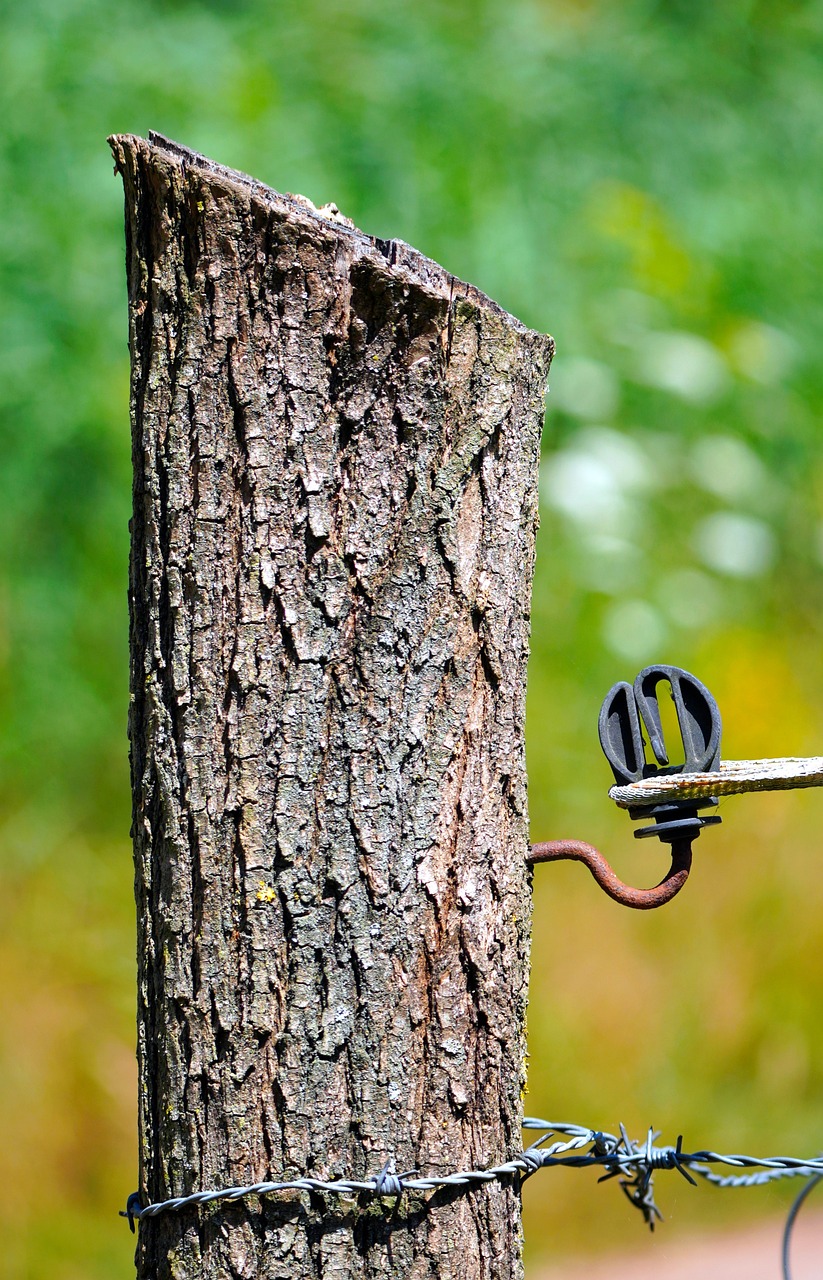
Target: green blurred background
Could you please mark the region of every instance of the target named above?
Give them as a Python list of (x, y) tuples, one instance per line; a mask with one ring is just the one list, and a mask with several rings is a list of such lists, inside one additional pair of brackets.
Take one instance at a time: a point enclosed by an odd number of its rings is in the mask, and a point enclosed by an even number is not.
[[(610, 776), (596, 744), (596, 713), (608, 686), (654, 660), (691, 668), (714, 692), (724, 713), (726, 758), (823, 752), (823, 438), (817, 421), (823, 407), (823, 3), (761, 0), (346, 0), (175, 0), (4, 0), (0, 46), (0, 857), (0, 1274), (18, 1280), (90, 1280), (131, 1275), (133, 1241), (116, 1212), (136, 1182), (133, 915), (128, 827), (126, 574), (130, 479), (122, 194), (104, 140), (109, 132), (159, 130), (279, 188), (334, 202), (372, 234), (404, 238), (558, 341), (547, 419), (530, 690), (529, 753), (533, 838), (573, 835), (602, 845), (625, 877), (652, 884), (664, 871), (663, 852), (631, 841), (629, 821), (605, 799)], [(693, 882), (677, 902), (647, 917), (609, 903), (579, 865), (544, 866), (537, 871), (528, 1112), (613, 1129), (621, 1118), (637, 1136), (651, 1123), (695, 1146), (811, 1155), (823, 1146), (821, 795), (808, 792), (727, 800), (722, 827), (700, 839)], [(641, 1220), (616, 1191), (584, 1171), (541, 1175), (526, 1187), (529, 1272), (576, 1251), (645, 1244)], [(670, 1240), (706, 1224), (782, 1211), (792, 1188), (740, 1192), (694, 1189), (670, 1174), (658, 1187)]]

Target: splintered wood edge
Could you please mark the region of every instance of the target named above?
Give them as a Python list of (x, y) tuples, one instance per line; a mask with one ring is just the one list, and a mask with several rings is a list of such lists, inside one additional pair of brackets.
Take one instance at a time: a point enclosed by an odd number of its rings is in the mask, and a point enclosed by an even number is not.
[(608, 795), (622, 808), (647, 806), (667, 801), (695, 799), (699, 800), (711, 796), (743, 794), (750, 792), (795, 789), (823, 786), (823, 757), (785, 758), (745, 761), (722, 761), (718, 772), (663, 775), (650, 778), (624, 786), (612, 786)]
[(107, 140), (114, 156), (116, 169), (120, 168), (124, 151), (154, 155), (171, 162), (182, 170), (191, 169), (205, 177), (233, 187), (249, 197), (294, 219), (320, 226), (354, 242), (362, 256), (372, 258), (387, 269), (409, 277), (417, 285), (453, 302), (462, 300), (498, 317), (513, 331), (532, 338), (545, 345), (545, 354), (549, 361), (553, 358), (555, 347), (554, 338), (529, 328), (475, 286), (454, 276), (439, 264), (400, 239), (382, 239), (363, 232), (349, 219), (325, 206), (318, 209), (308, 197), (280, 193), (249, 175), (222, 165), (154, 131), (149, 131), (148, 140), (132, 134), (114, 134)]

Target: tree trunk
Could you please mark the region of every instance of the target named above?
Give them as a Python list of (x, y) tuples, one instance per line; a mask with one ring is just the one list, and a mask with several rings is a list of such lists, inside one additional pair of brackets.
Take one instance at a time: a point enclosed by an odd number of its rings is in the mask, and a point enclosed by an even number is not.
[[(505, 1160), (519, 1150), (530, 915), (523, 723), (543, 389), (553, 345), (401, 242), (371, 240), (330, 207), (319, 211), (154, 135), (110, 139), (126, 194), (134, 475), (131, 575), (131, 722), (139, 977), (140, 1182), (143, 1201), (292, 1175), (369, 1177), (393, 1156), (398, 1168), (439, 1174)], [(520, 1277), (519, 1188), (514, 1182), (389, 1201), (283, 1195), (168, 1213), (140, 1224), (137, 1265), (144, 1280), (274, 1277)]]

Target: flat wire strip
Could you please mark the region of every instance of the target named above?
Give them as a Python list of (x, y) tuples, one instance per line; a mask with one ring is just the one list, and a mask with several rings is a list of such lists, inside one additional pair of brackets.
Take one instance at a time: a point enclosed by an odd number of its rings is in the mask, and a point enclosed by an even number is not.
[[(645, 1142), (631, 1141), (621, 1125), (621, 1137), (577, 1125), (554, 1123), (528, 1117), (523, 1120), (523, 1129), (541, 1130), (541, 1136), (514, 1159), (486, 1170), (468, 1170), (440, 1176), (422, 1177), (412, 1174), (395, 1174), (389, 1161), (381, 1173), (365, 1180), (301, 1178), (264, 1182), (219, 1190), (201, 1191), (140, 1207), (131, 1196), (128, 1210), (122, 1215), (137, 1220), (192, 1206), (293, 1190), (355, 1196), (365, 1193), (375, 1196), (399, 1196), (405, 1191), (425, 1192), (451, 1186), (474, 1187), (520, 1174), (524, 1180), (540, 1169), (555, 1167), (599, 1167), (605, 1169), (605, 1178), (621, 1176), (623, 1189), (653, 1229), (655, 1216), (661, 1217), (653, 1198), (652, 1177), (658, 1169), (676, 1169), (688, 1178), (687, 1169), (719, 1187), (749, 1187), (789, 1177), (823, 1177), (823, 1156), (809, 1160), (792, 1157), (761, 1157), (705, 1151), (683, 1152), (679, 1141), (676, 1147), (654, 1145), (655, 1134), (650, 1130)], [(706, 1167), (714, 1163), (753, 1171), (745, 1174), (723, 1176)], [(545, 1144), (556, 1134), (566, 1139)]]
[(680, 800), (698, 800), (705, 797), (823, 786), (823, 757), (788, 758), (736, 761), (720, 761), (719, 771), (658, 775), (623, 786), (613, 786), (608, 794), (622, 809), (655, 805), (662, 802)]

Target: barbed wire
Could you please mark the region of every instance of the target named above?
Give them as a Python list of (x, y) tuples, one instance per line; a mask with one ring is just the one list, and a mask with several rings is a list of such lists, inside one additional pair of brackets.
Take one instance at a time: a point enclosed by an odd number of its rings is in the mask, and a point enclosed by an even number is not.
[[(809, 1158), (752, 1156), (741, 1154), (723, 1154), (708, 1150), (683, 1151), (681, 1135), (674, 1146), (655, 1144), (660, 1133), (650, 1128), (644, 1141), (632, 1141), (622, 1123), (619, 1127), (619, 1136), (582, 1126), (527, 1117), (523, 1121), (524, 1130), (540, 1130), (542, 1135), (511, 1160), (486, 1169), (468, 1169), (444, 1175), (420, 1176), (418, 1169), (397, 1173), (393, 1159), (388, 1160), (377, 1174), (363, 1179), (327, 1179), (301, 1177), (191, 1193), (142, 1206), (138, 1192), (131, 1195), (121, 1216), (127, 1217), (133, 1232), (135, 1223), (169, 1212), (179, 1212), (185, 1208), (291, 1191), (321, 1193), (347, 1198), (363, 1196), (401, 1198), (405, 1193), (422, 1193), (460, 1187), (471, 1190), (486, 1183), (520, 1177), (521, 1183), (542, 1169), (599, 1167), (604, 1170), (599, 1182), (616, 1178), (631, 1204), (639, 1210), (651, 1231), (662, 1216), (654, 1197), (654, 1174), (661, 1170), (677, 1170), (691, 1185), (698, 1185), (694, 1175), (719, 1188), (752, 1187), (791, 1177), (812, 1179), (797, 1198), (789, 1214), (783, 1244), (784, 1278), (790, 1280), (788, 1257), (791, 1229), (806, 1195), (823, 1177), (823, 1156)], [(711, 1167), (720, 1165), (752, 1172), (720, 1175)]]

